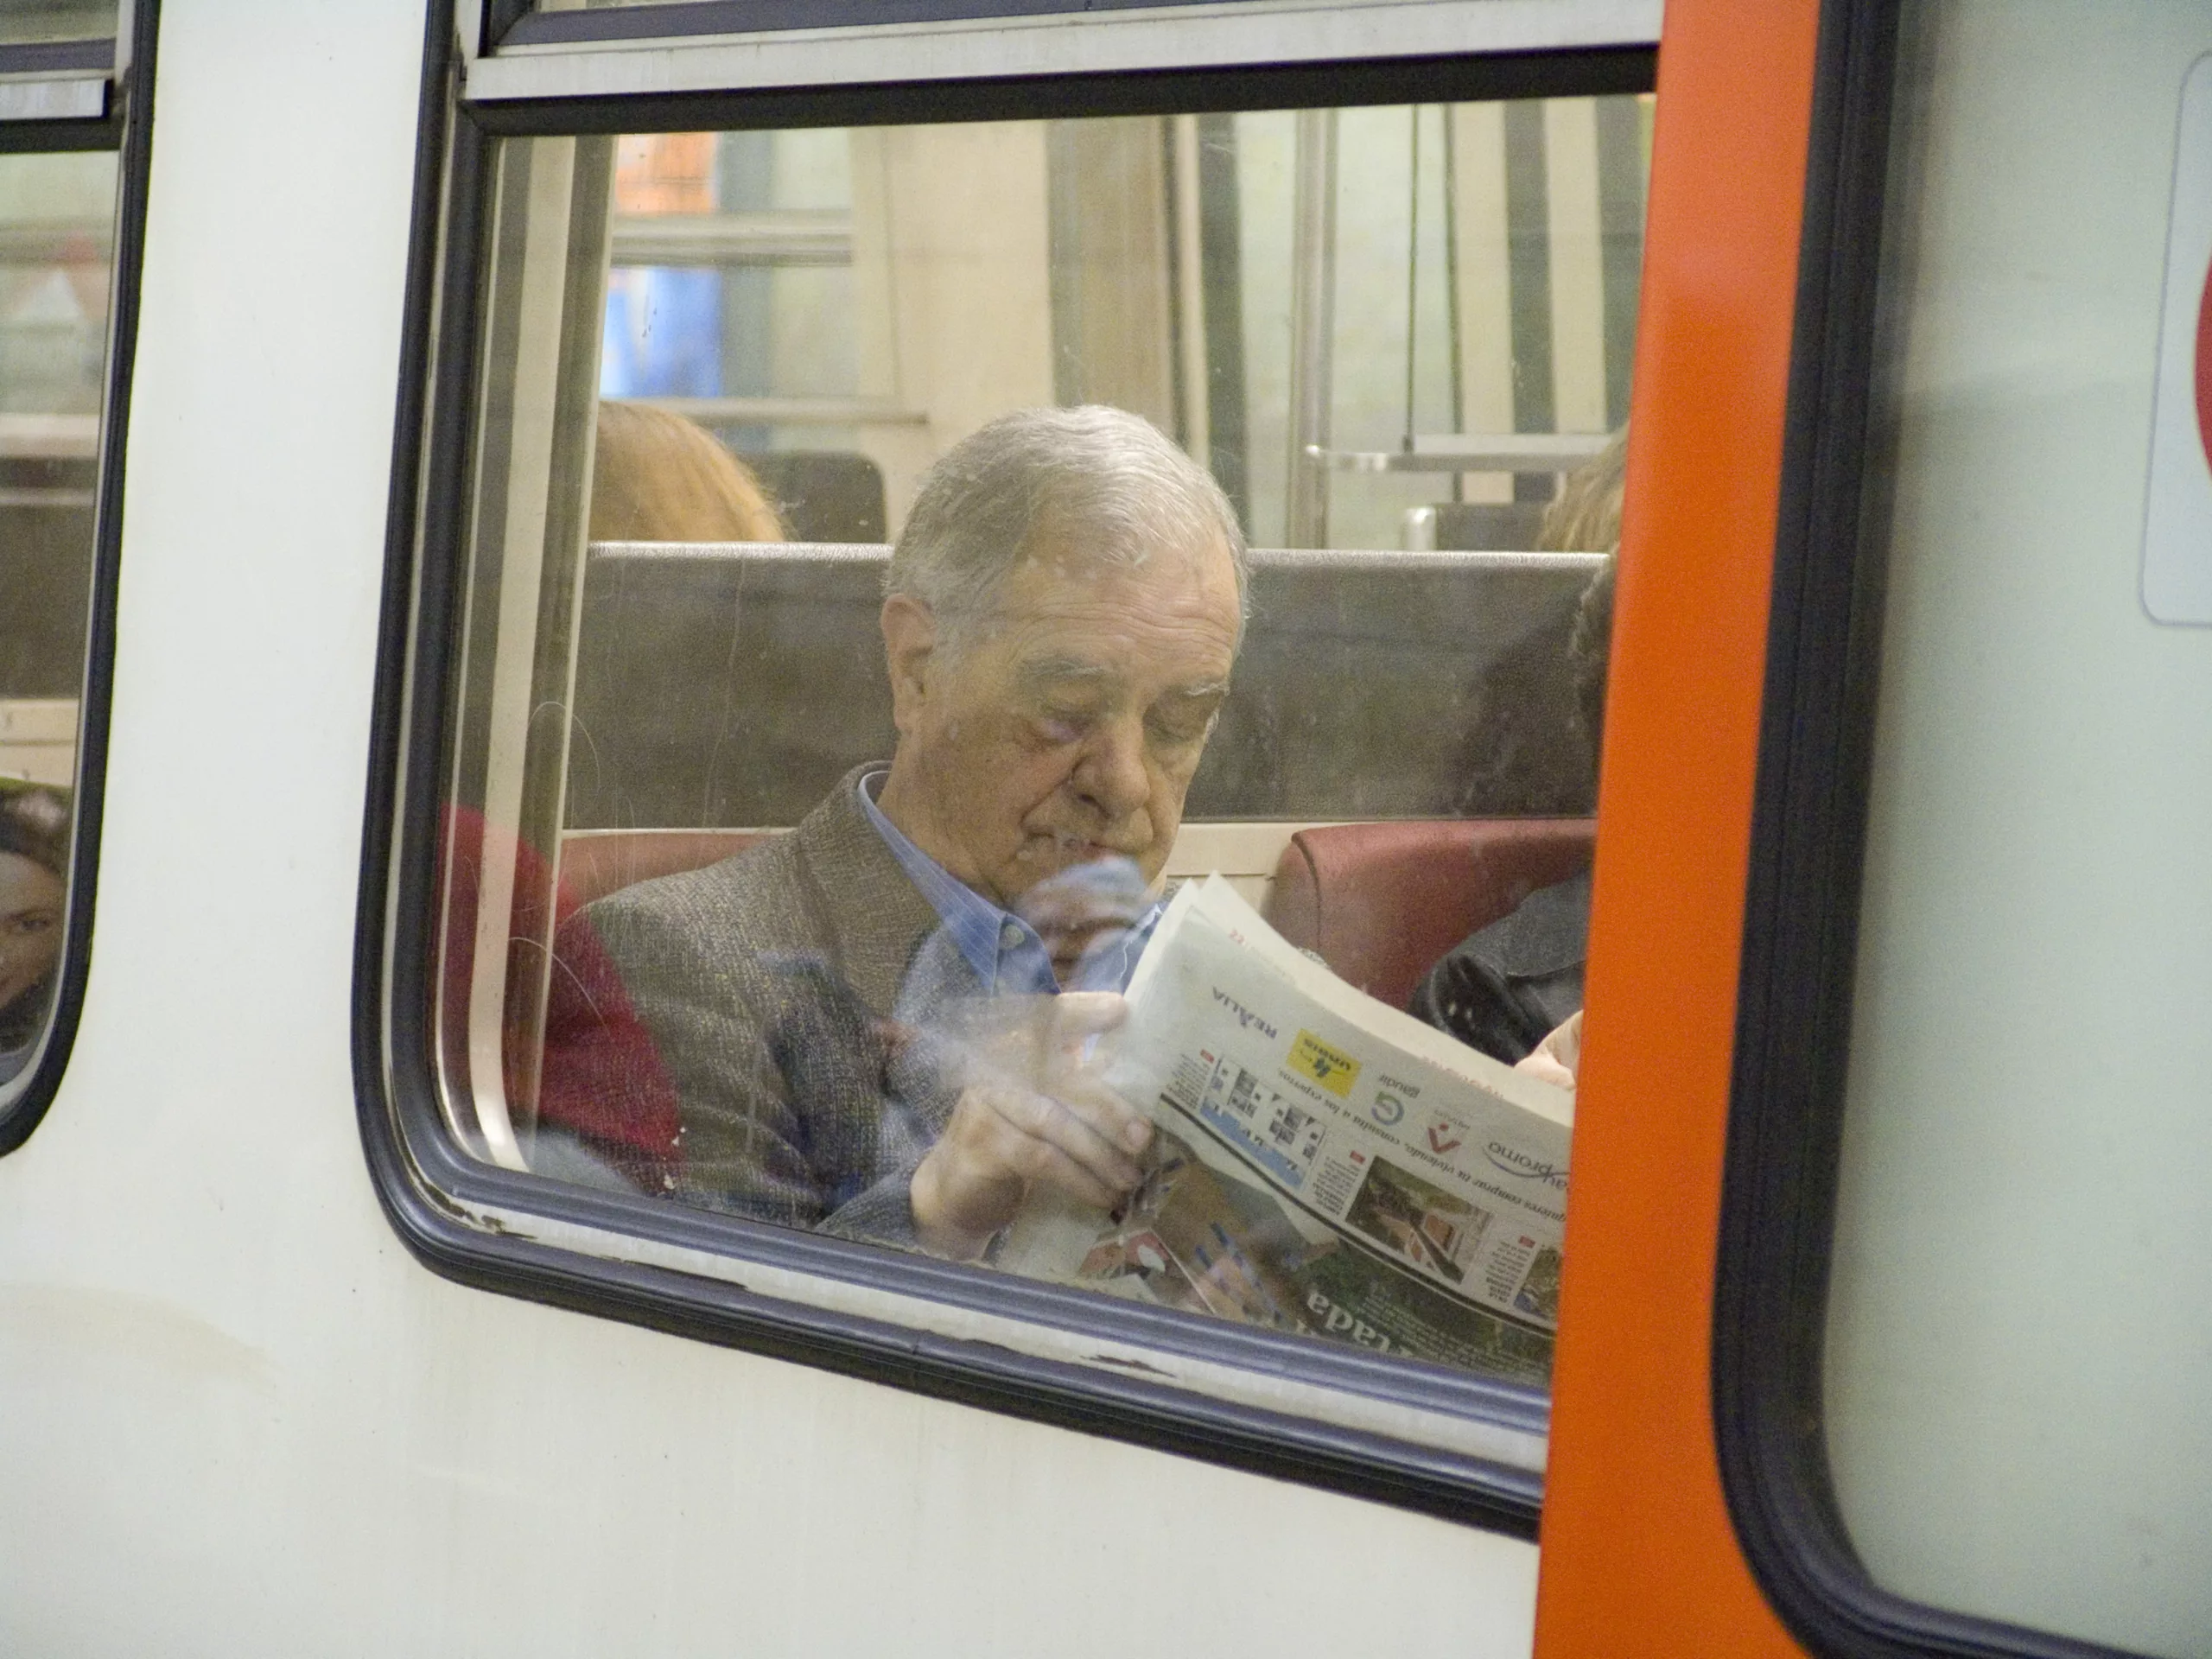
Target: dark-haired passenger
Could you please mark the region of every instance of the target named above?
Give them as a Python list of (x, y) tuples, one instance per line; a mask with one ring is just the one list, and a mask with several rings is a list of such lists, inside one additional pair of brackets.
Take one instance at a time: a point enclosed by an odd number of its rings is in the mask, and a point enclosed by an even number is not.
[[(1416, 989), (1408, 1007), (1416, 1016), (1491, 1056), (1571, 1088), (1579, 1060), (1592, 879), (1586, 871), (1530, 893), (1509, 914), (1478, 931), (1443, 956)], [(1627, 430), (1624, 426), (1603, 452), (1572, 474), (1546, 514), (1541, 539), (1543, 550), (1617, 552), (1620, 531)], [(1610, 556), (1580, 595), (1568, 648), (1575, 682), (1577, 739), (1591, 744), (1593, 760), (1602, 728), (1609, 658), (1615, 563)]]
[(71, 810), (66, 791), (47, 786), (0, 779), (0, 1084), (19, 1076), (35, 1053), (48, 1007), (62, 943)]

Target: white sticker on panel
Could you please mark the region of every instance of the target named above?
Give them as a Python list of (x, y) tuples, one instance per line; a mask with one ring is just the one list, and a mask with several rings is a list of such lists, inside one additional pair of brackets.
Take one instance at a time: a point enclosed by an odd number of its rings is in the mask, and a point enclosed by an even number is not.
[(2142, 601), (2153, 620), (2174, 624), (2212, 625), (2212, 55), (2196, 62), (2183, 83), (2168, 247), (2143, 559)]

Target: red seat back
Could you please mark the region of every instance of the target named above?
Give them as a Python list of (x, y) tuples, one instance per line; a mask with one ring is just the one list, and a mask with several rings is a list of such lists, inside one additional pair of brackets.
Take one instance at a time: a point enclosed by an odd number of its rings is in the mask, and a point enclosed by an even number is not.
[[(572, 1131), (586, 1147), (648, 1192), (660, 1192), (681, 1176), (680, 1124), (676, 1097), (648, 1033), (636, 1020), (618, 974), (580, 911), (586, 904), (635, 882), (713, 863), (760, 838), (759, 831), (648, 830), (587, 834), (564, 838), (556, 882), (535, 849), (510, 835), (489, 834), (476, 809), (448, 808), (442, 852), (451, 880), (446, 950), (442, 965), (443, 1062), (450, 1088), (469, 1088), (468, 1014), (477, 911), (485, 860), (498, 856), (513, 860), (515, 933), (531, 941), (554, 932), (554, 970), (549, 986), (535, 1106), (537, 1124)], [(510, 1030), (503, 1043), (508, 1063), (505, 1099), (518, 1103), (531, 1095), (525, 1041)]]
[(1315, 951), (1343, 978), (1401, 1009), (1438, 958), (1470, 934), (1507, 914), (1531, 893), (1586, 869), (1594, 850), (1594, 822), (1588, 819), (1545, 820), (1419, 820), (1348, 824), (1303, 830), (1294, 836), (1278, 863), (1266, 917), (1290, 942)]
[(766, 838), (766, 831), (719, 830), (639, 830), (572, 834), (563, 837), (559, 880), (565, 906), (579, 907), (641, 880), (706, 867)]

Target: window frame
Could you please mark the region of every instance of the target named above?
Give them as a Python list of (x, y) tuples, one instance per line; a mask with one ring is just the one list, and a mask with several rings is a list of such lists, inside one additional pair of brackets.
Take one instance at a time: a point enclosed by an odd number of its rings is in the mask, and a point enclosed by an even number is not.
[[(1224, 1324), (649, 1198), (563, 1186), (467, 1157), (447, 1132), (430, 1030), (437, 831), (457, 611), (468, 563), (465, 520), (485, 336), (483, 242), (498, 143), (531, 136), (975, 120), (1335, 105), (1649, 91), (1654, 48), (1270, 67), (472, 103), (464, 90), (470, 16), (433, 6), (427, 41), (357, 937), (354, 1038), (359, 1115), (372, 1176), (391, 1225), (427, 1267), (460, 1282), (1402, 1506), (1524, 1538), (1535, 1537), (1549, 1412), (1545, 1395), (1446, 1369)], [(1296, 1414), (1278, 1403), (1303, 1389), (1364, 1403), (1365, 1427)], [(1175, 1382), (1147, 1356), (1224, 1389), (1211, 1394)]]
[(123, 524), (124, 458), (138, 316), (151, 150), (159, 0), (121, 0), (118, 35), (111, 41), (69, 41), (0, 48), (0, 75), (32, 78), (15, 84), (63, 84), (94, 79), (108, 89), (99, 118), (0, 121), (0, 154), (51, 154), (113, 149), (118, 152), (118, 177), (95, 486), (94, 539), (79, 711), (70, 859), (62, 950), (52, 1003), (34, 1060), (12, 1084), (13, 1096), (0, 1106), (0, 1157), (21, 1147), (43, 1121), (58, 1091), (79, 1027), (90, 963), (113, 671), (116, 599)]
[[(1292, 67), (1327, 73), (1358, 60), (1409, 63), (1481, 52), (1494, 61), (1520, 57), (1581, 60), (1582, 73), (1601, 75), (1611, 59), (1643, 75), (1659, 35), (1661, 0), (903, 0), (894, 22), (818, 22), (826, 8), (811, 5), (804, 24), (791, 24), (785, 0), (692, 0), (692, 3), (546, 13), (524, 0), (462, 0), (463, 97), (473, 105), (588, 102), (593, 99), (849, 87), (1040, 81), (1075, 74), (1141, 72), (1150, 80), (1179, 66), (1205, 72)], [(872, 18), (887, 10), (874, 0), (830, 0), (840, 10)], [(1650, 90), (1648, 78), (1633, 85), (1577, 86), (1577, 92)], [(1090, 101), (1088, 114), (1123, 113)]]
[(1854, 1552), (1831, 1484), (1825, 1437), (1822, 1365), (1843, 1123), (1886, 575), (1886, 455), (1896, 434), (1882, 423), (1897, 323), (1878, 303), (1882, 252), (1896, 229), (1886, 202), (1900, 0), (1827, 0), (1821, 10), (1752, 817), (1711, 1329), (1711, 1402), (1722, 1491), (1748, 1567), (1785, 1625), (1814, 1654), (2086, 1659), (2120, 1653), (2104, 1645), (1924, 1605), (1877, 1586)]

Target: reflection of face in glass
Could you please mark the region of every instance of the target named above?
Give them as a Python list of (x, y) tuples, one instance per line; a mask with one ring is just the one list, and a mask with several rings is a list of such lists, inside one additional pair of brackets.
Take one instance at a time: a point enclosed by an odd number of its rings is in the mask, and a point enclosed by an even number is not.
[(994, 616), (946, 662), (925, 608), (896, 597), (885, 607), (900, 747), (881, 801), (886, 811), (959, 880), (1005, 903), (1061, 870), (1117, 856), (1132, 861), (1147, 885), (1160, 875), (1179, 828), (1185, 793), (1226, 691), (1238, 641), (1240, 611), (1235, 572), (1226, 547), (1217, 543), (1191, 557), (1166, 552), (1134, 569), (1086, 558), (1071, 536), (1043, 533), (1003, 585)]
[(1080, 983), (1085, 958), (1109, 949), (1142, 920), (1151, 903), (1146, 878), (1133, 859), (1119, 855), (1071, 867), (1036, 883), (1023, 893), (1014, 911), (1038, 932), (1052, 963), (1057, 978), (1064, 987)]
[(60, 951), (64, 886), (60, 877), (30, 859), (14, 853), (0, 852), (0, 1014), (7, 1013), (17, 999), (41, 983), (54, 967)]

